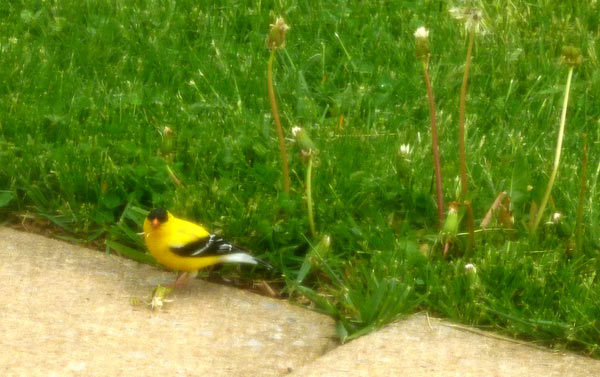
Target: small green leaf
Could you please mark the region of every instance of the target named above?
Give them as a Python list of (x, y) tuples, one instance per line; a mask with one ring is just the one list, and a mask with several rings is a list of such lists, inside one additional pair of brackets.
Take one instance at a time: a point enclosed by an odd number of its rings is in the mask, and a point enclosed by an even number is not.
[(7, 206), (14, 198), (15, 197), (13, 192), (11, 191), (0, 191), (0, 208)]
[(307, 255), (304, 260), (302, 264), (299, 272), (295, 281), (296, 284), (301, 284), (305, 278), (311, 270), (311, 264), (309, 260), (309, 255)]
[(334, 305), (329, 301), (325, 298), (321, 296), (313, 290), (309, 288), (302, 286), (295, 287), (306, 297), (313, 302), (316, 306), (316, 310), (325, 314), (329, 315), (333, 317), (338, 317), (338, 311)]
[(344, 343), (345, 341), (348, 337), (348, 332), (342, 321), (337, 321), (336, 324), (336, 333), (340, 339), (341, 343)]

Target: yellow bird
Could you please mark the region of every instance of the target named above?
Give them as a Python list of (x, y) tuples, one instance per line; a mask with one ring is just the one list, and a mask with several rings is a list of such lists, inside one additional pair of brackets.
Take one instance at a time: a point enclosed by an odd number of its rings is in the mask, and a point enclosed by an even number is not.
[(158, 262), (170, 269), (181, 272), (172, 286), (178, 287), (184, 284), (188, 279), (196, 276), (198, 270), (205, 267), (221, 263), (242, 263), (259, 265), (272, 270), (271, 265), (254, 257), (241, 248), (217, 235), (211, 233), (201, 226), (194, 223), (177, 218), (164, 209), (158, 208), (151, 211), (145, 220), (143, 227), (146, 245), (149, 251)]

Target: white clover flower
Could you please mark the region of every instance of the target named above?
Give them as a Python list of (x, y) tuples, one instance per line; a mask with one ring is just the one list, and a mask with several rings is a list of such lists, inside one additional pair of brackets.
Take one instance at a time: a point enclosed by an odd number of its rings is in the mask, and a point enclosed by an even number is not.
[(465, 265), (464, 268), (465, 271), (468, 272), (476, 273), (477, 271), (477, 269), (475, 265), (471, 263), (469, 263)]
[(410, 144), (402, 144), (399, 149), (398, 151), (398, 155), (402, 157), (408, 158), (412, 152), (413, 149), (412, 148)]
[(163, 137), (166, 136), (168, 136), (174, 133), (172, 129), (170, 127), (166, 126), (165, 126), (162, 131), (162, 133), (161, 133)]
[(292, 134), (295, 138), (297, 134), (302, 131), (302, 128), (298, 126), (296, 126), (292, 128)]
[(558, 224), (560, 222), (562, 218), (562, 214), (559, 212), (555, 212), (552, 216), (552, 221), (554, 224)]
[(426, 28), (422, 26), (416, 30), (414, 34), (415, 38), (420, 39), (427, 39), (429, 34), (429, 30)]

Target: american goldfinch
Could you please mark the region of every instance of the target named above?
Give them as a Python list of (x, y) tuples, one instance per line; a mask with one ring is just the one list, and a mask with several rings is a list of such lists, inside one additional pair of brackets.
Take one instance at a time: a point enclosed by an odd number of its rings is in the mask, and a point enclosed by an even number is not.
[(217, 235), (211, 233), (201, 226), (194, 223), (177, 218), (164, 209), (159, 208), (151, 211), (145, 220), (143, 227), (145, 240), (148, 250), (158, 262), (170, 269), (181, 272), (172, 286), (176, 287), (184, 284), (188, 279), (196, 276), (198, 270), (205, 267), (221, 263), (242, 263), (258, 265), (271, 269), (269, 264), (254, 257), (241, 248)]

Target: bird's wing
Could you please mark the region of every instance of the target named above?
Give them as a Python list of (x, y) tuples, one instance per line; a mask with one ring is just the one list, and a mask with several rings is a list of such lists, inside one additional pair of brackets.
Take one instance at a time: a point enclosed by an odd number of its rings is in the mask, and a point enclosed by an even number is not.
[(214, 234), (209, 234), (208, 236), (196, 240), (183, 245), (175, 245), (170, 247), (170, 250), (177, 255), (188, 257), (201, 257), (223, 255), (241, 251), (245, 251), (234, 244)]
[(168, 235), (169, 241), (169, 247), (181, 247), (193, 242), (207, 238), (209, 236), (209, 232), (201, 226), (194, 223), (176, 218), (174, 218), (166, 223), (165, 224), (165, 229), (164, 233)]
[(200, 257), (221, 255), (228, 254), (235, 252), (244, 251), (233, 243), (225, 240), (219, 236), (214, 234), (210, 234), (206, 229), (198, 225), (178, 218), (177, 221), (171, 224), (176, 234), (172, 242), (169, 246), (171, 251), (178, 255), (186, 257)]

